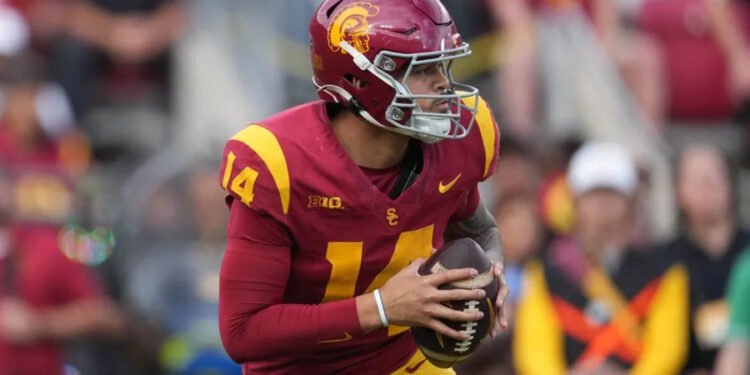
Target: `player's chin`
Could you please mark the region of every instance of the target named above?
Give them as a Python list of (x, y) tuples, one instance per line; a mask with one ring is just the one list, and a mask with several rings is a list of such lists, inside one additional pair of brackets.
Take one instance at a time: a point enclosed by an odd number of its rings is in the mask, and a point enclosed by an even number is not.
[(448, 103), (449, 102), (442, 101), (435, 104), (430, 108), (430, 112), (433, 113), (445, 114), (450, 112), (450, 107)]

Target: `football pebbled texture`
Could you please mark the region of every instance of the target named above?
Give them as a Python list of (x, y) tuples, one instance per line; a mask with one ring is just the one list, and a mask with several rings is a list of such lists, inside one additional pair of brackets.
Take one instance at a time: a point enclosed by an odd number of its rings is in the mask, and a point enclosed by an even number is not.
[(498, 292), (499, 286), (499, 281), (494, 275), (491, 262), (482, 248), (472, 238), (460, 238), (446, 244), (432, 255), (419, 269), (420, 276), (443, 272), (450, 269), (473, 268), (478, 271), (478, 275), (472, 278), (444, 284), (438, 288), (442, 290), (461, 289), (484, 289), (486, 293), (486, 298), (473, 300), (444, 302), (446, 306), (463, 311), (481, 311), (485, 314), (481, 320), (470, 322), (461, 322), (444, 319), (441, 321), (454, 330), (466, 332), (469, 336), (467, 340), (461, 341), (445, 336), (429, 328), (423, 327), (412, 327), (411, 330), (418, 346), (428, 360), (437, 367), (447, 368), (465, 360), (475, 351), (483, 339), (490, 333), (495, 323), (495, 308), (494, 299)]

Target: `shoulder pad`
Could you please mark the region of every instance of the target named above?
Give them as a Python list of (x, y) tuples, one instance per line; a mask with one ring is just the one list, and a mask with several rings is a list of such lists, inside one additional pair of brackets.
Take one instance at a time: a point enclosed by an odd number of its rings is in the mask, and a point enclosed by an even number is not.
[[(221, 186), (231, 195), (249, 207), (260, 208), (254, 201), (263, 202), (264, 207), (260, 209), (272, 212), (279, 212), (269, 206), (277, 200), (272, 196), (278, 196), (281, 207), (281, 211), (285, 216), (289, 211), (290, 193), (290, 183), (289, 172), (286, 158), (277, 137), (269, 130), (261, 125), (253, 124), (240, 131), (226, 143), (221, 169)], [(256, 194), (262, 194), (264, 199), (256, 199)]]
[(463, 100), (466, 105), (470, 107), (477, 106), (477, 112), (474, 126), (467, 138), (477, 138), (477, 132), (481, 141), (483, 153), (482, 181), (493, 174), (497, 160), (499, 145), (500, 135), (498, 127), (495, 121), (493, 113), (483, 98), (479, 95), (477, 104), (474, 98), (464, 98)]

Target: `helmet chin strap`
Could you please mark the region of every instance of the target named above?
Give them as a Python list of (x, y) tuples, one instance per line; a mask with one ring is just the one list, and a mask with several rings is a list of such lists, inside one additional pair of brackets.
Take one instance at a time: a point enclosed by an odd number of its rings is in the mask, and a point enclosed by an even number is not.
[[(356, 109), (351, 106), (349, 107), (356, 110), (356, 114), (372, 124), (386, 130), (409, 136), (420, 138), (419, 135), (399, 128), (384, 125), (378, 121), (368, 112), (364, 109), (360, 108)], [(332, 92), (339, 95), (346, 100), (347, 104), (352, 101), (353, 97), (347, 90), (335, 85), (319, 85), (313, 77), (313, 82), (317, 88), (317, 91), (324, 91), (334, 98), (337, 103), (341, 103)]]

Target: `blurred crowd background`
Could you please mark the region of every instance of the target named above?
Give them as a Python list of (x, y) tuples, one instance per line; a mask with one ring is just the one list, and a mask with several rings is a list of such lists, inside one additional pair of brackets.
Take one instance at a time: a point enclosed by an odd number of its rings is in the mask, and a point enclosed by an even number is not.
[[(307, 25), (318, 0), (0, 0), (0, 375), (27, 374), (20, 369), (43, 369), (44, 363), (63, 363), (65, 374), (240, 374), (222, 350), (217, 323), (218, 275), (224, 244), (227, 211), (217, 177), (223, 143), (246, 124), (288, 107), (315, 99), (309, 63)], [(687, 346), (672, 359), (691, 374), (709, 374), (718, 352), (730, 336), (729, 274), (750, 238), (746, 230), (750, 214), (750, 2), (726, 0), (443, 0), (474, 53), (455, 65), (454, 77), (477, 86), (495, 113), (503, 137), (496, 175), (481, 186), (482, 198), (496, 216), (506, 250), (506, 277), (512, 289), (510, 304), (511, 327), (456, 370), (461, 374), (534, 374), (534, 350), (538, 362), (552, 361), (527, 342), (529, 314), (535, 275), (553, 270), (570, 243), (597, 242), (596, 236), (625, 238), (627, 246), (682, 265), (689, 278), (689, 320), (673, 320), (667, 335), (691, 337)], [(616, 159), (598, 171), (612, 145), (622, 148), (636, 168), (629, 188), (627, 168)], [(585, 319), (599, 318), (601, 324), (614, 320), (614, 312), (595, 304), (580, 307)], [(626, 262), (608, 271), (630, 280), (647, 272)], [(567, 167), (583, 144), (593, 147), (582, 155), (575, 179)], [(588, 291), (598, 280), (587, 278), (572, 287)], [(565, 314), (555, 320), (570, 334)]]

